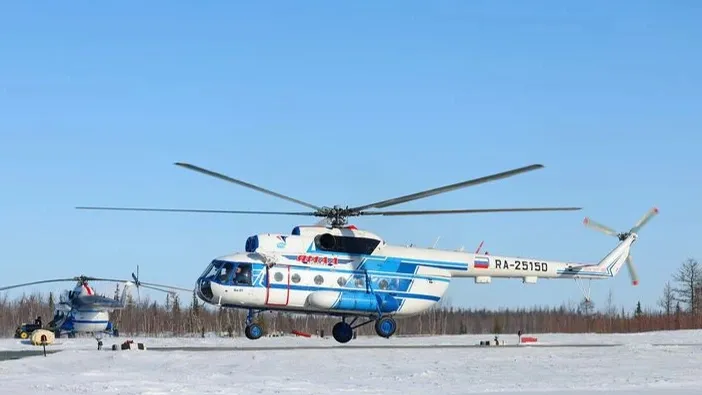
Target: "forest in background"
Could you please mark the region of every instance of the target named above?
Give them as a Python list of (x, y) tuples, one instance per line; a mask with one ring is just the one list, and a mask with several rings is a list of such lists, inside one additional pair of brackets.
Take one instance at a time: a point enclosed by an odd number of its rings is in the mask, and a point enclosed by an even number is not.
[[(417, 316), (398, 319), (397, 335), (484, 334), (515, 334), (520, 330), (524, 333), (617, 333), (702, 328), (702, 267), (694, 258), (686, 259), (665, 285), (655, 308), (642, 308), (640, 303), (629, 308), (614, 306), (611, 292), (607, 302), (598, 308), (592, 301), (583, 300), (578, 304), (522, 309), (504, 309), (496, 310), (455, 308), (445, 299), (433, 308)], [(128, 294), (128, 307), (111, 315), (122, 336), (200, 336), (213, 332), (226, 336), (243, 336), (246, 311), (237, 309), (221, 309), (203, 304), (195, 295), (186, 300), (168, 295), (162, 303), (146, 298), (136, 300)], [(41, 316), (46, 324), (51, 320), (57, 295), (33, 293), (13, 300), (4, 295), (0, 299), (0, 337), (11, 337), (18, 325), (24, 322), (33, 322), (35, 317)], [(257, 316), (267, 333), (299, 331), (315, 334), (322, 330), (326, 336), (330, 336), (332, 326), (339, 320), (335, 317), (269, 312)], [(374, 334), (373, 324), (357, 328), (357, 335)], [(116, 300), (121, 293), (118, 284), (114, 292)]]

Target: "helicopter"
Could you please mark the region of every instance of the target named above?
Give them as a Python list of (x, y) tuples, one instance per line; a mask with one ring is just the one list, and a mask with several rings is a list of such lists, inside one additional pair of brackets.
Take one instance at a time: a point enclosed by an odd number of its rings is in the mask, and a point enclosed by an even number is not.
[[(540, 259), (480, 254), (478, 249), (475, 253), (389, 244), (379, 235), (348, 224), (348, 217), (423, 215), (469, 213), (551, 211), (575, 211), (581, 207), (511, 208), (399, 211), (375, 210), (544, 168), (542, 164), (535, 164), (403, 196), (354, 207), (344, 206), (323, 207), (299, 200), (217, 172), (184, 162), (175, 162), (177, 166), (236, 184), (307, 207), (311, 211), (259, 211), (79, 206), (78, 210), (108, 210), (309, 216), (323, 218), (315, 225), (296, 225), (290, 233), (259, 233), (246, 238), (244, 250), (214, 258), (196, 280), (196, 295), (205, 302), (216, 306), (248, 310), (245, 329), (246, 337), (255, 341), (263, 335), (262, 327), (253, 320), (256, 315), (266, 311), (281, 311), (306, 314), (321, 314), (339, 317), (340, 321), (332, 327), (332, 336), (339, 343), (349, 343), (356, 328), (374, 323), (376, 334), (387, 339), (397, 331), (396, 318), (420, 314), (439, 302), (454, 278), (473, 278), (477, 284), (488, 284), (494, 278), (521, 278), (523, 283), (534, 284), (539, 279), (558, 279), (581, 280), (612, 278), (627, 263), (634, 286), (639, 282), (630, 257), (630, 250), (638, 237), (638, 231), (658, 210), (652, 208), (629, 232), (617, 234), (620, 242), (597, 263), (572, 263)], [(586, 218), (585, 224), (613, 234), (612, 230)]]
[[(38, 284), (58, 282), (76, 282), (74, 288), (70, 290), (64, 290), (59, 296), (59, 302), (56, 306), (53, 318), (47, 325), (47, 329), (53, 331), (56, 338), (60, 337), (62, 333), (66, 333), (69, 338), (74, 338), (77, 333), (105, 333), (115, 337), (119, 337), (119, 330), (109, 318), (110, 311), (124, 309), (127, 305), (127, 291), (132, 286), (136, 286), (138, 291), (140, 287), (173, 294), (176, 290), (192, 292), (192, 290), (172, 286), (141, 282), (138, 277), (138, 266), (136, 275), (132, 272), (132, 280), (124, 280), (93, 277), (82, 275), (70, 278), (66, 278), (43, 280), (1, 287), (1, 291)], [(89, 283), (94, 281), (115, 282), (124, 284), (120, 299), (98, 295)], [(41, 323), (34, 325), (27, 325), (41, 330)], [(28, 337), (27, 332), (18, 330), (24, 338)]]

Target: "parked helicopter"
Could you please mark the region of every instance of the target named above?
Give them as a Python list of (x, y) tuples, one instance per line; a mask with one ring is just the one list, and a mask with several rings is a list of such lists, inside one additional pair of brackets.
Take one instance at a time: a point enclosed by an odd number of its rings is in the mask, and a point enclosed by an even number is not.
[[(245, 334), (250, 339), (259, 339), (263, 333), (262, 328), (252, 320), (254, 316), (264, 311), (281, 311), (339, 316), (342, 320), (333, 327), (332, 334), (337, 342), (346, 343), (352, 339), (354, 329), (373, 322), (377, 335), (388, 338), (395, 333), (397, 326), (394, 318), (419, 314), (439, 302), (453, 278), (474, 278), (478, 284), (490, 283), (492, 278), (522, 278), (524, 283), (534, 284), (539, 278), (558, 279), (601, 279), (614, 277), (627, 261), (633, 281), (637, 282), (629, 254), (641, 228), (658, 209), (650, 210), (629, 232), (620, 235), (620, 243), (597, 263), (579, 264), (540, 259), (501, 256), (426, 248), (392, 245), (376, 234), (347, 224), (347, 217), (374, 215), (385, 216), (534, 211), (580, 211), (578, 207), (516, 208), (404, 211), (373, 211), (368, 209), (387, 207), (543, 168), (537, 164), (357, 207), (320, 207), (192, 164), (177, 162), (179, 166), (240, 185), (302, 205), (315, 211), (291, 212), (114, 207), (77, 207), (77, 209), (211, 213), (290, 215), (322, 217), (322, 221), (312, 226), (295, 226), (290, 234), (270, 233), (252, 235), (246, 240), (244, 251), (214, 258), (196, 281), (196, 293), (203, 301), (217, 306), (248, 309)], [(355, 324), (360, 317), (366, 321)]]
[[(132, 273), (133, 281), (125, 280), (91, 277), (83, 275), (71, 278), (43, 280), (8, 286), (0, 287), (0, 291), (27, 286), (55, 282), (77, 282), (73, 290), (64, 290), (59, 297), (59, 302), (56, 306), (53, 319), (47, 325), (47, 329), (53, 331), (56, 337), (60, 337), (62, 333), (66, 333), (70, 338), (75, 337), (76, 333), (106, 333), (116, 337), (120, 334), (114, 323), (109, 320), (109, 312), (127, 307), (127, 291), (132, 286), (137, 286), (137, 292), (140, 287), (164, 292), (173, 293), (177, 290), (190, 292), (194, 290), (157, 284), (141, 282), (138, 277), (138, 267), (137, 274)], [(99, 281), (123, 283), (124, 285), (121, 296), (118, 300), (96, 294), (94, 288), (90, 286), (89, 281)]]

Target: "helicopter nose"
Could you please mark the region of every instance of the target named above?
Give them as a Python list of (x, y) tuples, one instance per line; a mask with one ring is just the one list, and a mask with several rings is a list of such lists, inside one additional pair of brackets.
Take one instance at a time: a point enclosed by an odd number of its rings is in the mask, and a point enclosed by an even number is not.
[(210, 280), (205, 278), (200, 278), (198, 281), (198, 289), (199, 293), (203, 299), (210, 301), (212, 300), (213, 296), (213, 294)]

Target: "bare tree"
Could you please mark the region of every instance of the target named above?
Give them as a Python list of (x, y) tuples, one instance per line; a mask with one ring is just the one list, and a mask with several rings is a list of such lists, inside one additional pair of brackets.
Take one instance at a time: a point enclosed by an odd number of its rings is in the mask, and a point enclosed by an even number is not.
[(693, 315), (699, 313), (700, 305), (698, 292), (701, 284), (702, 284), (702, 266), (699, 265), (698, 261), (692, 258), (688, 258), (682, 265), (678, 271), (673, 277), (674, 280), (680, 284), (680, 287), (675, 289), (677, 296), (677, 300), (687, 305), (688, 309)]
[(658, 301), (658, 305), (663, 309), (664, 313), (668, 316), (672, 314), (675, 308), (676, 299), (674, 291), (668, 280), (664, 286), (663, 293), (661, 297)]
[(594, 303), (591, 299), (587, 298), (583, 298), (580, 303), (578, 307), (578, 311), (582, 314), (587, 316), (591, 315), (594, 311)]
[(617, 309), (613, 302), (613, 293), (611, 289), (610, 289), (608, 293), (608, 295), (605, 308), (605, 314), (610, 317), (615, 315)]
[[(647, 306), (637, 303), (635, 310), (630, 307), (615, 307), (611, 290), (601, 312), (595, 310), (591, 300), (578, 304), (571, 300), (562, 302), (561, 306), (543, 306), (527, 308), (490, 310), (484, 308), (468, 309), (453, 306), (449, 297), (417, 316), (398, 318), (398, 336), (408, 335), (490, 333), (516, 334), (520, 330), (525, 333), (631, 332), (678, 329), (702, 329), (702, 266), (693, 259), (688, 259), (665, 286), (658, 304), (663, 310), (654, 311)], [(191, 304), (169, 295), (158, 301), (147, 298), (133, 299), (131, 293), (127, 293), (128, 305), (110, 316), (124, 336), (150, 335), (165, 336), (204, 336), (209, 333), (232, 336), (243, 336), (246, 311), (238, 309), (222, 309), (200, 302), (193, 293)], [(0, 294), (0, 336), (10, 336), (22, 322), (30, 322), (38, 315), (50, 315), (55, 296), (36, 293), (12, 300), (5, 294)], [(294, 330), (330, 337), (332, 326), (338, 322), (338, 318), (318, 315), (271, 312), (258, 315), (256, 319), (268, 333), (279, 331), (288, 334)], [(356, 329), (358, 335), (376, 335), (372, 324)], [(682, 314), (691, 306), (697, 306), (698, 315)], [(681, 286), (677, 292), (673, 285)]]

